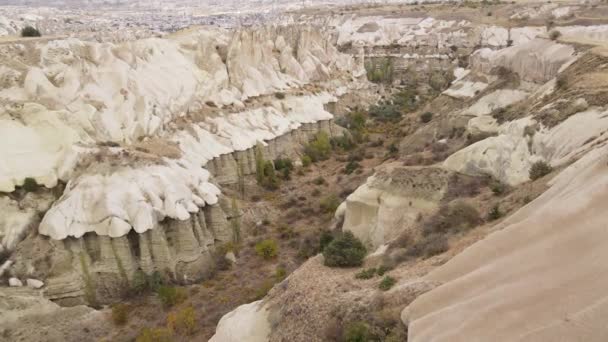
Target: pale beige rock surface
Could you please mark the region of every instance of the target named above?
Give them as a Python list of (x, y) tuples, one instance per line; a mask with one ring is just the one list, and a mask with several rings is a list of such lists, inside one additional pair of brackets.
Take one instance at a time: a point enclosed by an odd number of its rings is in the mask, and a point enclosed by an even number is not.
[(605, 257), (606, 225), (608, 217), (604, 208), (608, 200), (607, 194), (608, 180), (606, 147), (591, 152), (561, 173), (552, 183), (552, 187), (539, 198), (513, 215), (499, 226), (500, 230), (475, 244), (425, 278), (445, 283), (414, 301), (403, 316), (409, 326), (409, 336), (412, 341), (479, 341), (492, 340), (555, 341), (605, 341), (608, 336), (604, 318), (608, 309), (605, 291), (607, 285)]

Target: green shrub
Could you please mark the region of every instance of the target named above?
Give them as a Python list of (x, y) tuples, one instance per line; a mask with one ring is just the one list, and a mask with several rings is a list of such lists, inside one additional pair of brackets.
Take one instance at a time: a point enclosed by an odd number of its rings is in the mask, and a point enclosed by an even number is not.
[(369, 279), (373, 278), (376, 274), (377, 271), (376, 268), (367, 268), (369, 269), (365, 269), (355, 274), (355, 278), (358, 279)]
[(313, 184), (318, 185), (322, 185), (326, 184), (326, 182), (324, 178), (320, 176), (318, 177), (313, 180)]
[(139, 334), (136, 339), (136, 342), (173, 342), (172, 334), (170, 330), (165, 328), (143, 328)]
[(291, 172), (294, 168), (292, 160), (288, 158), (284, 158), (282, 159), (276, 159), (274, 162), (274, 167), (279, 173), (281, 178), (285, 180), (287, 180), (291, 179)]
[(311, 157), (307, 155), (304, 155), (301, 159), (302, 165), (303, 167), (307, 167), (311, 165), (312, 161)]
[(534, 181), (535, 180), (543, 177), (548, 174), (552, 172), (552, 168), (549, 164), (544, 161), (538, 161), (533, 164), (530, 169), (529, 174), (530, 179)]
[(319, 240), (319, 250), (322, 251), (332, 242), (334, 238), (333, 234), (329, 231), (327, 230), (323, 230), (320, 235)]
[(305, 154), (309, 156), (312, 162), (316, 162), (328, 159), (330, 155), (331, 151), (331, 145), (329, 137), (326, 132), (318, 132), (315, 137), (309, 144), (305, 146)]
[(559, 89), (564, 89), (566, 88), (568, 84), (568, 80), (566, 75), (562, 74), (559, 74), (556, 79), (556, 88)]
[(25, 178), (22, 187), (26, 192), (33, 192), (37, 190), (38, 189), (38, 185), (35, 179), (33, 178), (27, 177), (29, 178)]
[(362, 242), (353, 235), (352, 232), (344, 232), (333, 240), (323, 251), (325, 265), (331, 267), (352, 267), (361, 265), (366, 254), (366, 249)]
[(351, 174), (360, 167), (360, 164), (356, 161), (351, 161), (345, 166), (344, 171), (347, 174)]
[(168, 308), (176, 305), (183, 302), (187, 299), (187, 294), (184, 289), (175, 287), (162, 285), (157, 289), (157, 294), (164, 307)]
[(35, 28), (31, 26), (27, 26), (21, 30), (21, 36), (24, 37), (40, 37), (41, 35), (41, 33)]
[(276, 257), (278, 253), (278, 246), (276, 242), (276, 241), (269, 239), (258, 242), (255, 246), (255, 249), (257, 254), (261, 257), (267, 260)]
[(352, 135), (347, 134), (343, 134), (343, 135), (339, 137), (335, 137), (331, 138), (330, 143), (333, 148), (339, 148), (345, 151), (348, 151), (354, 149), (357, 145), (356, 143), (351, 136)]
[(382, 264), (384, 265), (379, 266), (377, 270), (377, 274), (380, 276), (383, 276), (384, 274), (392, 269), (393, 268), (389, 266)]
[(128, 305), (121, 303), (116, 304), (112, 305), (111, 311), (111, 315), (113, 323), (117, 325), (124, 325), (126, 324), (128, 320), (128, 316), (130, 309)]
[(281, 99), (285, 99), (286, 95), (284, 93), (280, 92), (276, 93), (275, 92), (275, 97), (278, 99), (283, 100)]
[(323, 212), (328, 213), (334, 213), (340, 204), (340, 202), (338, 198), (335, 194), (331, 194), (321, 199), (320, 204), (320, 208)]
[(393, 76), (394, 68), (392, 58), (385, 58), (380, 61), (376, 59), (371, 59), (365, 63), (365, 68), (367, 73), (367, 77), (370, 82), (377, 83), (385, 83), (390, 84), (393, 80)]
[(505, 193), (507, 189), (507, 186), (503, 183), (499, 181), (494, 181), (490, 186), (491, 189), (494, 195), (499, 196)]
[(488, 214), (488, 219), (491, 221), (493, 221), (501, 218), (503, 215), (500, 208), (498, 204), (497, 204), (493, 206)]
[(561, 32), (557, 30), (554, 30), (549, 33), (549, 38), (552, 40), (556, 40), (561, 36)]
[(133, 279), (131, 282), (131, 291), (133, 295), (140, 295), (147, 291), (149, 289), (148, 276), (143, 272), (144, 271), (138, 270), (134, 272)]
[(379, 285), (379, 289), (383, 291), (387, 291), (391, 288), (396, 284), (396, 279), (390, 276), (385, 276), (382, 280)]
[(433, 113), (429, 112), (426, 112), (420, 115), (420, 121), (423, 123), (427, 123), (431, 121), (433, 117)]
[(402, 116), (402, 112), (401, 111), (400, 106), (390, 101), (381, 101), (377, 104), (369, 107), (369, 114), (377, 120), (381, 122), (394, 122), (400, 120)]
[(284, 267), (280, 266), (278, 266), (275, 271), (275, 276), (274, 274), (275, 280), (276, 282), (280, 282), (285, 279), (287, 275), (287, 271)]
[(344, 330), (343, 337), (344, 342), (369, 342), (371, 335), (370, 337), (369, 327), (365, 323), (361, 322), (354, 322), (348, 324)]

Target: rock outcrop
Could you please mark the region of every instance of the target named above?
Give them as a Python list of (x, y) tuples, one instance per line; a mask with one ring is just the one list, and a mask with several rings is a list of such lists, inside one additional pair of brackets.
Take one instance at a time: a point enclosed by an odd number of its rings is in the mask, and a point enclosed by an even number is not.
[[(340, 53), (325, 40), (321, 32), (312, 28), (262, 27), (233, 33), (221, 30), (195, 30), (179, 32), (166, 39), (148, 39), (118, 44), (102, 44), (83, 42), (74, 39), (49, 41), (31, 47), (39, 56), (14, 56), (2, 75), (16, 75), (0, 94), (0, 131), (6, 132), (13, 144), (0, 147), (0, 155), (7, 164), (0, 168), (0, 190), (10, 192), (30, 178), (49, 189), (65, 181), (64, 194), (49, 207), (22, 218), (23, 208), (16, 209), (19, 225), (6, 221), (0, 230), (12, 249), (44, 212), (40, 226), (17, 247), (10, 259), (16, 261), (9, 272), (21, 279), (34, 278), (44, 280), (44, 294), (53, 300), (69, 305), (83, 303), (96, 304), (114, 301), (139, 278), (153, 276), (189, 284), (213, 273), (216, 247), (232, 241), (229, 206), (222, 203), (220, 187), (255, 172), (257, 149), (268, 159), (299, 155), (302, 146), (321, 130), (332, 136), (340, 133), (326, 107), (347, 91), (354, 80), (364, 74), (351, 57)], [(332, 93), (323, 91), (326, 83), (331, 85)], [(16, 205), (6, 198), (8, 208)]]

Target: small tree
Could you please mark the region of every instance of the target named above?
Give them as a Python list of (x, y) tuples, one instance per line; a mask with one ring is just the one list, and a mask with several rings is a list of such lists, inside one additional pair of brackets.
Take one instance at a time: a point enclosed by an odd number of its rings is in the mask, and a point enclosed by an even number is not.
[(387, 291), (391, 288), (396, 284), (396, 282), (395, 278), (389, 276), (385, 276), (382, 280), (379, 285), (379, 289), (383, 291)]
[(366, 249), (362, 242), (352, 234), (353, 233), (348, 231), (343, 233), (332, 241), (323, 251), (325, 265), (331, 267), (353, 267), (361, 265), (366, 254)]
[(561, 32), (557, 30), (554, 30), (549, 33), (549, 35), (550, 39), (555, 41), (556, 40), (561, 36)]
[(21, 30), (21, 36), (24, 37), (40, 37), (41, 35), (41, 33), (35, 28), (31, 26), (27, 26)]
[(431, 121), (433, 117), (433, 113), (429, 112), (424, 112), (420, 117), (420, 121), (423, 123), (427, 123)]
[(530, 179), (534, 181), (535, 180), (540, 178), (552, 172), (552, 168), (549, 164), (544, 161), (538, 161), (533, 164), (530, 169), (529, 174)]

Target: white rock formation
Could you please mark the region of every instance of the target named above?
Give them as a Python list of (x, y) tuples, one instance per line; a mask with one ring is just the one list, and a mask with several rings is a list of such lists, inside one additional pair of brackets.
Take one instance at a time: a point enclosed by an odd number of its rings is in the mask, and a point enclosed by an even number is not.
[(543, 84), (556, 76), (560, 68), (563, 65), (575, 59), (575, 51), (573, 46), (556, 43), (550, 40), (537, 38), (528, 42), (499, 50), (492, 50), (488, 48), (484, 48), (476, 51), (471, 57), (471, 62), (473, 70), (489, 73), (494, 67), (501, 66), (511, 70), (519, 75), (522, 80)]
[[(79, 237), (88, 232), (115, 237), (127, 234), (132, 228), (139, 233), (149, 230), (166, 217), (184, 220), (201, 207), (215, 204), (220, 191), (209, 182), (209, 173), (201, 167), (214, 158), (235, 151), (242, 151), (296, 129), (302, 125), (333, 118), (322, 106), (335, 98), (327, 94), (299, 97), (289, 96), (284, 100), (274, 100), (270, 106), (229, 114), (222, 111), (214, 115), (203, 115), (185, 131), (168, 124), (173, 120), (200, 111), (205, 103), (243, 107), (243, 102), (249, 98), (301, 86), (310, 82), (329, 80), (330, 76), (363, 74), (351, 57), (339, 54), (315, 29), (286, 27), (244, 30), (235, 35), (219, 30), (194, 30), (178, 33), (166, 39), (148, 39), (114, 45), (83, 42), (75, 39), (58, 40), (37, 44), (42, 62), (24, 69), (2, 68), (3, 75), (14, 74), (23, 79), (10, 84), (0, 92), (0, 100), (7, 104), (0, 112), (0, 133), (10, 139), (0, 146), (0, 191), (12, 192), (27, 176), (48, 187), (54, 187), (59, 179), (69, 182), (64, 195), (46, 215), (39, 232), (59, 240), (70, 236)], [(102, 152), (91, 144), (108, 141), (121, 142), (128, 145), (144, 137), (160, 135), (178, 144), (183, 156), (177, 159), (160, 158), (118, 167), (99, 165), (74, 173), (85, 156), (106, 153), (125, 156), (122, 148), (110, 148), (108, 152)]]
[(44, 282), (41, 281), (36, 279), (28, 278), (26, 281), (27, 286), (32, 288), (35, 289), (39, 289), (43, 287), (44, 286)]
[(447, 190), (450, 173), (439, 168), (425, 167), (400, 167), (396, 165), (389, 165), (378, 171), (353, 193), (349, 195), (344, 203), (344, 217), (343, 230), (350, 231), (367, 245), (375, 249), (391, 241), (407, 230), (416, 235), (415, 229), (420, 215), (428, 214), (437, 208), (439, 202)]
[(479, 116), (488, 115), (494, 110), (502, 108), (524, 99), (528, 96), (527, 92), (519, 90), (507, 89), (500, 89), (482, 97), (473, 105), (461, 112), (466, 115)]
[(17, 278), (13, 277), (11, 277), (10, 279), (9, 277), (8, 283), (10, 287), (19, 287), (23, 286), (23, 285), (22, 281)]
[(598, 142), (602, 142), (608, 132), (608, 111), (595, 108), (573, 115), (558, 125), (550, 129), (541, 127), (532, 118), (526, 118), (506, 123), (498, 128), (498, 136), (485, 139), (458, 151), (446, 159), (443, 165), (448, 169), (470, 174), (489, 174), (509, 184), (516, 185), (528, 180), (530, 165), (539, 160), (544, 160), (555, 166), (567, 163), (589, 151)]
[(238, 308), (223, 316), (217, 326), (215, 335), (208, 342), (240, 342), (244, 341), (253, 342), (264, 342), (268, 341), (271, 329), (268, 320), (268, 308), (265, 307), (262, 300), (239, 306)]
[(608, 310), (605, 288), (608, 284), (605, 265), (608, 215), (606, 211), (608, 179), (606, 169), (608, 150), (604, 147), (592, 151), (565, 170), (552, 181), (548, 191), (501, 223), (496, 232), (473, 245), (427, 276), (427, 280), (440, 282), (444, 284), (417, 298), (403, 313), (402, 318), (408, 326), (409, 336), (408, 341), (472, 341), (499, 340), (542, 341), (565, 340), (602, 341), (606, 339), (605, 314)]

